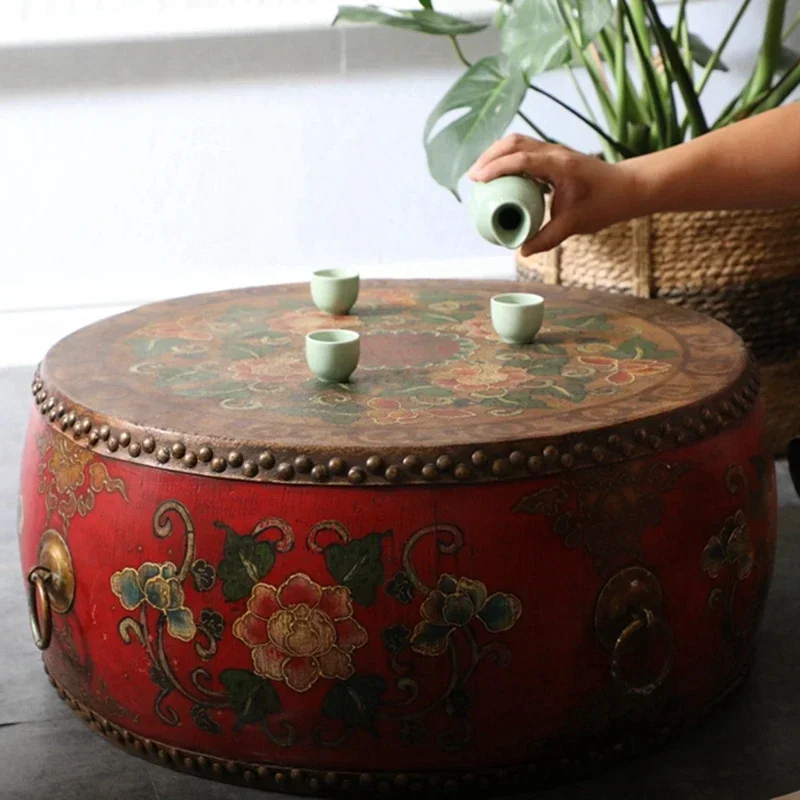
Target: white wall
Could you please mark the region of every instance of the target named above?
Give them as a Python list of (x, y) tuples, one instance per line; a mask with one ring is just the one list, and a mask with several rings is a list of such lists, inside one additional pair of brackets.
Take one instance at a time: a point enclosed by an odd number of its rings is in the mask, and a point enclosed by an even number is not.
[[(77, 326), (142, 301), (209, 289), (305, 278), (311, 266), (357, 264), (368, 274), (513, 275), (512, 257), (484, 243), (472, 230), (462, 207), (428, 177), (420, 135), (426, 114), (460, 72), (447, 41), (381, 29), (326, 30), (175, 41), (0, 49), (0, 364), (35, 362), (52, 342)], [(728, 50), (729, 75), (716, 75), (706, 92), (710, 112), (720, 108), (740, 84), (753, 58), (765, 5), (757, 1)], [(550, 133), (581, 149), (596, 149), (594, 137), (543, 98), (531, 96), (526, 110)], [(692, 28), (716, 45), (738, 3), (733, 0), (691, 0)], [(473, 58), (493, 48), (491, 35), (465, 42)], [(539, 82), (559, 94), (569, 89), (565, 75), (549, 75)]]

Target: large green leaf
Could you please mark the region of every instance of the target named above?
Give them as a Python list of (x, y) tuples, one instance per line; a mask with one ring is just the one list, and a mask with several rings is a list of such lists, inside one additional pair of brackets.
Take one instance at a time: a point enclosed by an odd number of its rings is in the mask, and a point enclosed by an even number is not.
[[(501, 32), (501, 48), (529, 79), (536, 74), (563, 66), (572, 60), (571, 40), (568, 21), (562, 12), (559, 0), (520, 0), (508, 10)], [(571, 17), (578, 44), (582, 49), (588, 46), (611, 20), (613, 12), (610, 0), (564, 0), (565, 11)]]
[(323, 701), (322, 712), (325, 717), (342, 720), (348, 727), (358, 727), (363, 728), (378, 736), (375, 726), (375, 715), (381, 703), (381, 696), (386, 689), (386, 682), (380, 675), (356, 675), (342, 682), (336, 683), (330, 688)]
[[(713, 55), (713, 51), (700, 37), (692, 33), (688, 34), (690, 48), (693, 60), (701, 67), (705, 67), (709, 62)], [(719, 60), (714, 69), (725, 72), (730, 71), (723, 61)]]
[(435, 35), (457, 36), (479, 32), (487, 28), (486, 24), (475, 23), (447, 14), (440, 13), (427, 8), (412, 10), (399, 10), (370, 5), (368, 6), (340, 6), (333, 24), (344, 22), (355, 24), (376, 24)]
[[(495, 57), (487, 57), (474, 64), (451, 88), (430, 114), (425, 126), (424, 137), (429, 170), (433, 178), (441, 185), (457, 194), (458, 181), (474, 163), (484, 150), (502, 135), (515, 115), (524, 97), (527, 86), (524, 76), (518, 68)], [(435, 126), (448, 112), (464, 112), (434, 134)]]

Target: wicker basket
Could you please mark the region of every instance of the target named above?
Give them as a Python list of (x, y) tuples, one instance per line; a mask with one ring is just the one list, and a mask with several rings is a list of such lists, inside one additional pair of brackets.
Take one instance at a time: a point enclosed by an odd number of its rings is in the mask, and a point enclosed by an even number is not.
[(518, 273), (521, 279), (592, 288), (661, 299), (711, 315), (735, 329), (749, 345), (760, 365), (764, 400), (768, 411), (768, 430), (776, 454), (785, 454), (790, 437), (800, 434), (800, 207), (783, 210), (720, 212), (664, 213), (618, 224), (596, 234), (574, 236), (553, 251), (524, 258), (518, 256)]

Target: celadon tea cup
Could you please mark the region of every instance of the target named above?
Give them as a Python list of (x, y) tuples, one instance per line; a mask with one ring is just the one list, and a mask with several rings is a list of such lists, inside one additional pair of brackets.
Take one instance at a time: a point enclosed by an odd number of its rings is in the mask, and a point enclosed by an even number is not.
[(468, 203), (468, 209), (473, 222), (481, 236), (491, 243), (511, 249), (516, 249), (538, 232), (544, 218), (545, 206), (543, 191), (540, 185), (527, 177), (513, 175), (500, 177), (485, 183), (477, 182), (473, 184)]
[(494, 329), (504, 342), (512, 344), (525, 344), (532, 341), (541, 327), (544, 314), (544, 298), (538, 295), (530, 293), (509, 293), (494, 296), (491, 300), (491, 319)]
[(322, 381), (333, 383), (343, 383), (348, 381), (358, 364), (360, 356), (360, 335), (353, 330), (320, 330), (309, 333), (306, 337), (306, 359), (310, 370)]
[(358, 272), (350, 269), (334, 269), (321, 269), (313, 272), (311, 282), (311, 293), (314, 304), (321, 310), (332, 315), (347, 315), (355, 304), (359, 294), (360, 280)]

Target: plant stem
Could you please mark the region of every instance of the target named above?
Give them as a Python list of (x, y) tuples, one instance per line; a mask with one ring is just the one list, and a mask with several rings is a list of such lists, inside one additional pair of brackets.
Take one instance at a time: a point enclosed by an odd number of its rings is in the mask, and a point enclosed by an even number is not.
[(629, 7), (625, 0), (617, 0), (622, 6), (628, 19), (629, 27), (634, 44), (638, 54), (640, 68), (647, 96), (653, 109), (660, 145), (666, 146), (668, 138), (666, 117), (656, 75), (648, 52), (650, 45), (646, 29), (643, 38), (641, 28), (637, 24), (634, 9), (636, 1)]
[(789, 38), (797, 27), (800, 26), (800, 10), (796, 16), (792, 23), (788, 26), (784, 32), (782, 39), (785, 41)]
[(627, 146), (611, 137), (603, 129), (581, 113), (547, 91), (531, 83), (530, 88), (534, 91), (546, 97), (560, 106), (579, 119), (593, 130), (613, 147), (617, 150), (618, 153), (626, 158), (631, 158), (636, 155)]
[[(646, 109), (637, 92), (626, 69), (626, 74), (625, 85), (628, 96), (627, 102), (629, 111), (636, 122), (644, 123), (648, 118)], [(614, 54), (616, 47), (616, 39), (613, 43), (608, 29), (600, 32), (597, 41), (603, 56), (608, 63), (614, 63)], [(615, 30), (617, 36), (622, 35), (624, 38), (624, 28), (622, 34)]]
[[(587, 115), (593, 123), (598, 124), (598, 121), (578, 80), (571, 65), (567, 64), (566, 68), (567, 72), (585, 110)], [(607, 160), (611, 163), (616, 160), (617, 155), (613, 149), (605, 140), (601, 139), (601, 145)]]
[(704, 70), (696, 90), (698, 97), (700, 96), (713, 71), (721, 60), (722, 55), (738, 25), (743, 15), (750, 4), (751, 0), (744, 0), (719, 45), (716, 50), (712, 55)]
[(774, 76), (781, 47), (783, 23), (785, 18), (786, 8), (786, 0), (770, 0), (768, 7), (767, 16), (761, 48), (751, 84), (747, 96), (742, 98), (745, 103), (771, 87)]
[(621, 3), (617, 3), (616, 12), (616, 25), (618, 32), (613, 55), (614, 59), (614, 71), (616, 86), (616, 111), (617, 123), (615, 133), (617, 140), (624, 140), (627, 131), (628, 113), (628, 95), (626, 83), (627, 77), (625, 58), (624, 10)]
[(693, 135), (698, 136), (708, 132), (708, 126), (691, 78), (682, 61), (675, 43), (661, 21), (658, 11), (653, 0), (644, 0), (652, 29), (660, 47), (669, 61), (673, 74), (686, 106), (692, 129)]
[(461, 62), (466, 68), (470, 68), (472, 64), (466, 57), (463, 52), (456, 36), (450, 36), (451, 41), (458, 57)]

